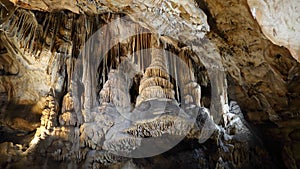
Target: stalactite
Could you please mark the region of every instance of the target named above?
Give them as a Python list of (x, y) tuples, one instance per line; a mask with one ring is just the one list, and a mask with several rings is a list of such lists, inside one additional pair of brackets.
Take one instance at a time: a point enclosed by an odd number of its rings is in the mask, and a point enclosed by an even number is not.
[(59, 16), (61, 15), (56, 14), (56, 17), (54, 17), (58, 19), (54, 21), (54, 25), (51, 39), (50, 47), (50, 51), (53, 51), (55, 42), (56, 42), (56, 36), (58, 32), (60, 21), (61, 18)]
[(144, 71), (144, 51), (141, 49), (144, 49), (145, 45), (144, 44), (145, 42), (143, 40), (143, 34), (136, 35), (138, 36), (138, 39), (140, 43), (140, 49), (141, 47), (140, 51), (140, 55), (142, 68), (141, 70)]
[(34, 34), (30, 36), (33, 36), (31, 37), (32, 39), (30, 43), (29, 42), (29, 47), (28, 47), (30, 52), (33, 51), (34, 51), (35, 41), (38, 41), (36, 40), (37, 38), (37, 33), (38, 35), (40, 30), (39, 29), (35, 30), (38, 32), (36, 33), (32, 33)]
[(35, 53), (36, 45), (39, 41), (41, 34), (41, 31), (37, 22), (35, 18), (33, 17), (34, 15), (31, 11), (25, 10), (17, 10), (9, 19), (3, 26), (4, 30), (10, 38), (15, 36), (20, 43), (20, 47), (23, 48), (24, 52), (33, 53)]
[[(134, 64), (137, 64), (139, 69), (141, 69), (141, 68), (138, 61), (137, 60), (136, 55), (134, 52), (132, 55), (133, 58), (132, 59)], [(135, 45), (136, 47), (136, 41), (134, 37), (132, 40), (131, 46), (132, 52), (135, 51), (136, 51)]]
[(179, 86), (178, 85), (180, 84), (178, 75), (179, 73), (178, 72), (178, 68), (177, 70), (178, 66), (176, 61), (177, 60), (172, 57), (171, 60), (172, 58), (172, 65), (175, 65), (173, 66), (174, 68), (174, 75), (176, 84), (175, 89), (176, 89), (177, 97), (178, 102), (181, 102), (179, 90)]
[(52, 14), (48, 14), (47, 16), (46, 14), (43, 22), (42, 25), (43, 32), (41, 36), (42, 37), (41, 42), (41, 48), (43, 48), (45, 44), (47, 34), (48, 34), (50, 23), (52, 16)]
[(7, 30), (9, 36), (14, 36), (16, 32), (15, 26), (16, 27), (17, 25), (19, 20), (14, 18), (16, 17), (15, 16), (17, 12), (16, 10), (12, 16), (11, 16), (7, 22), (7, 24), (3, 25), (3, 28)]

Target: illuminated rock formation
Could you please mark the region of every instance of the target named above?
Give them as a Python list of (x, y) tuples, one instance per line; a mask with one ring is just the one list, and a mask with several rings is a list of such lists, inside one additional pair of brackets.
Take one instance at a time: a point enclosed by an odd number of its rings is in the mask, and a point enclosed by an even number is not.
[(165, 101), (170, 101), (175, 100), (175, 94), (173, 85), (169, 80), (169, 74), (166, 67), (166, 59), (164, 54), (161, 50), (157, 49), (153, 49), (152, 55), (151, 53), (152, 59), (151, 64), (147, 68), (145, 71), (143, 78), (141, 80), (139, 88), (139, 95), (137, 99), (136, 105), (138, 106), (141, 102), (155, 99)]
[[(299, 168), (299, 90), (299, 64), (285, 48), (275, 45), (265, 37), (261, 30), (279, 37), (282, 32), (274, 25), (275, 29), (267, 32), (250, 2), (259, 2), (254, 0), (229, 1), (203, 0), (191, 1), (165, 0), (91, 1), (79, 0), (75, 2), (69, 1), (1, 0), (0, 9), (0, 168), (154, 168), (258, 168)], [(142, 149), (146, 146), (167, 147), (171, 145), (168, 141), (178, 137), (184, 139), (176, 146), (164, 154), (155, 154), (154, 149)], [(164, 53), (154, 52), (150, 60), (151, 53), (143, 50), (157, 47), (151, 39), (155, 38)], [(156, 156), (143, 159), (130, 159), (135, 155), (146, 155), (139, 152), (152, 153)], [(282, 34), (297, 32), (294, 22), (290, 25), (291, 31)], [(285, 38), (296, 40), (296, 36), (288, 34)], [(273, 5), (268, 6), (263, 9), (272, 9)], [(172, 58), (168, 52), (177, 56)], [(255, 135), (258, 129), (261, 135)], [(297, 11), (295, 7), (290, 12)], [(275, 42), (272, 36), (267, 36)], [(263, 1), (268, 4), (272, 1)]]

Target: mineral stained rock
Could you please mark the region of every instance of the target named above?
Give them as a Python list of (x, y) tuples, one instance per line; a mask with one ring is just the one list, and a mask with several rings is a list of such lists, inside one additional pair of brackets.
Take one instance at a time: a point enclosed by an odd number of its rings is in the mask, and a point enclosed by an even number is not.
[[(0, 168), (173, 168), (300, 168), (299, 144), (300, 66), (297, 61), (299, 53), (297, 2), (285, 2), (250, 0), (234, 1), (199, 0), (195, 1), (164, 0), (88, 1), (83, 0), (71, 1), (1, 0), (0, 9)], [(283, 13), (277, 6), (290, 9)]]

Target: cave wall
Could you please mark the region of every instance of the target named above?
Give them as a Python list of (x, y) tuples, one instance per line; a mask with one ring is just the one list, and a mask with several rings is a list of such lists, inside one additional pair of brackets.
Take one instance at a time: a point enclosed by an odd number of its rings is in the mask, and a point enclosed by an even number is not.
[(269, 39), (275, 44), (288, 48), (295, 59), (299, 61), (299, 41), (297, 38), (299, 35), (300, 18), (299, 11), (299, 1), (275, 1), (277, 0), (263, 1), (249, 0), (248, 3), (250, 9), (253, 16), (257, 21), (261, 28), (265, 36)]
[[(5, 106), (10, 105), (21, 107), (27, 104), (32, 107), (19, 111), (24, 113), (2, 113), (1, 124), (11, 127), (19, 132), (31, 132), (35, 130), (42, 133), (60, 125), (71, 125), (76, 126), (82, 122), (79, 116), (72, 117), (71, 108), (66, 108), (68, 104), (68, 89), (71, 84), (71, 73), (74, 69), (77, 57), (85, 42), (101, 25), (116, 17), (124, 15), (112, 14), (121, 11), (130, 17), (132, 21), (146, 29), (166, 36), (161, 37), (161, 41), (172, 46), (174, 53), (186, 50), (193, 53), (204, 55), (204, 64), (198, 59), (193, 59), (196, 80), (199, 84), (206, 83), (208, 76), (196, 74), (207, 74), (201, 70), (213, 54), (221, 58), (212, 57), (213, 62), (220, 62), (224, 66), (228, 88), (222, 88), (220, 95), (226, 95), (228, 91), (228, 99), (237, 101), (249, 125), (250, 130), (263, 140), (263, 145), (268, 151), (262, 150), (258, 153), (252, 150), (242, 150), (243, 154), (250, 152), (260, 154), (257, 158), (269, 153), (271, 157), (267, 156), (266, 169), (274, 164), (278, 167), (299, 168), (299, 97), (299, 63), (292, 57), (291, 53), (297, 59), (296, 39), (292, 39), (298, 31), (296, 24), (293, 31), (288, 31), (275, 28), (275, 37), (273, 27), (269, 27), (264, 21), (278, 20), (277, 16), (287, 15), (261, 15), (261, 5), (257, 5), (258, 1), (237, 1), (233, 0), (224, 2), (200, 0), (195, 3), (176, 1), (158, 1), (162, 8), (170, 15), (163, 15), (155, 20), (151, 12), (158, 7), (151, 2), (129, 1), (80, 2), (48, 1), (13, 1), (13, 5), (7, 1), (2, 2), (6, 8), (2, 8), (1, 41), (1, 66), (0, 96), (4, 103), (0, 111), (9, 112)], [(108, 58), (116, 58), (131, 51), (138, 50), (151, 45), (146, 43), (144, 47), (132, 45), (143, 44), (147, 36), (137, 36), (113, 49), (109, 54)], [(210, 160), (204, 155), (210, 169), (214, 165), (221, 167), (238, 168), (252, 162), (251, 160), (244, 163), (234, 157), (228, 158), (227, 154)], [(52, 150), (48, 150), (51, 155), (61, 160), (68, 157), (67, 149), (62, 153)], [(58, 128), (57, 132), (71, 132), (65, 139), (66, 143), (78, 129), (72, 128)], [(171, 19), (177, 21), (167, 29), (153, 21), (160, 21), (166, 24)], [(66, 135), (58, 134), (50, 141), (45, 141), (44, 146)], [(210, 41), (208, 45), (204, 42), (198, 43), (199, 39), (204, 37)], [(114, 29), (105, 33), (111, 38), (115, 34)], [(139, 165), (146, 162), (128, 162), (126, 165)], [(153, 158), (152, 164), (159, 163), (162, 157)], [(137, 16), (133, 10), (144, 12), (146, 15)], [(197, 149), (203, 153), (212, 153), (204, 150), (207, 145)], [(89, 142), (87, 147), (94, 148), (98, 143)], [(187, 46), (182, 46), (173, 38), (183, 42)], [(249, 168), (259, 165), (258, 159)], [(37, 133), (35, 138), (42, 138), (43, 134)], [(24, 140), (30, 140), (33, 134), (29, 134)], [(226, 128), (225, 122), (220, 122), (221, 127)], [(90, 152), (84, 148), (84, 153), (94, 155)], [(99, 159), (93, 159), (91, 163), (98, 163)], [(42, 115), (42, 125), (37, 119)], [(270, 10), (275, 6), (269, 3)], [(10, 143), (2, 146), (11, 147)], [(277, 45), (285, 45), (287, 49)], [(40, 147), (46, 151), (48, 147)], [(52, 105), (51, 101), (55, 102), (56, 106)], [(63, 112), (57, 107), (63, 107)], [(235, 141), (234, 147), (239, 147)], [(154, 19), (151, 24), (147, 21)], [(193, 54), (186, 56), (193, 58)], [(58, 147), (63, 146), (56, 142)], [(235, 149), (228, 151), (233, 153)], [(216, 154), (222, 154), (221, 150)], [(104, 158), (110, 158), (109, 154)], [(176, 6), (180, 9), (178, 13)], [(235, 160), (232, 164), (227, 164)]]
[(223, 58), (230, 78), (229, 83), (229, 97), (238, 101), (248, 120), (252, 122), (265, 139), (268, 146), (272, 149), (279, 146), (281, 150), (272, 152), (280, 158), (284, 157), (286, 165), (291, 167), (290, 163), (297, 165), (296, 159), (299, 148), (295, 147), (298, 144), (290, 136), (297, 128), (298, 111), (297, 100), (299, 100), (299, 90), (293, 87), (299, 83), (298, 75), (299, 69), (299, 63), (294, 59), (286, 48), (280, 47), (275, 45), (264, 37), (256, 20), (252, 17), (246, 1), (231, 1), (226, 3), (222, 2), (206, 1), (207, 9), (212, 18), (212, 30), (210, 36), (213, 41), (215, 40), (218, 45)]

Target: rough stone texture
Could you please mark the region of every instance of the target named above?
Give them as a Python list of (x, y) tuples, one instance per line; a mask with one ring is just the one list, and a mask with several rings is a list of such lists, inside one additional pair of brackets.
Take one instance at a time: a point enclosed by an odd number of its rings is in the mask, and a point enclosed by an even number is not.
[(158, 51), (153, 51), (152, 57), (151, 59), (151, 63), (147, 69), (146, 69), (143, 77), (140, 82), (139, 92), (139, 96), (137, 98), (136, 104), (138, 105), (145, 101), (155, 98), (163, 100), (175, 100), (175, 96), (174, 87), (169, 78), (169, 73), (167, 72), (165, 55)]
[[(297, 168), (297, 153), (285, 153), (284, 145), (291, 145), (290, 138), (285, 137), (292, 131), (297, 128), (298, 121), (299, 117), (299, 108), (296, 103), (299, 98), (299, 90), (293, 87), (299, 85), (299, 65), (285, 48), (276, 46), (266, 39), (260, 31), (259, 26), (252, 17), (246, 2), (241, 3), (236, 1), (221, 2), (213, 1), (205, 1), (207, 6), (207, 13), (212, 17), (210, 38), (218, 45), (228, 73), (230, 77), (229, 84), (229, 97), (238, 101), (248, 120), (255, 124), (255, 128), (269, 137), (263, 137), (270, 149), (273, 149), (279, 146), (281, 150), (276, 151), (272, 151), (277, 158), (288, 155), (292, 159), (296, 161), (294, 163), (284, 162), (288, 168)], [(273, 137), (278, 138), (278, 141), (274, 141)], [(234, 15), (239, 15), (238, 19)], [(242, 13), (240, 11), (249, 11)], [(292, 76), (293, 80), (290, 80)]]
[[(21, 8), (16, 8), (11, 2), (2, 0), (1, 5), (0, 84), (1, 168), (41, 168), (41, 164), (48, 168), (162, 168), (188, 168), (299, 168), (299, 135), (300, 65), (291, 55), (287, 49), (278, 46), (266, 39), (259, 25), (252, 16), (246, 0), (239, 1), (233, 0), (228, 1), (200, 0), (196, 2), (171, 0), (167, 1), (79, 1), (12, 1)], [(158, 63), (152, 64), (167, 70), (175, 75), (165, 83), (149, 79), (149, 84), (167, 88), (173, 85), (175, 94), (170, 95), (173, 101), (167, 103), (148, 93), (143, 94), (147, 100), (142, 100), (141, 106), (135, 107), (141, 93), (140, 88), (147, 84), (141, 83), (150, 64), (149, 53), (133, 53), (153, 46), (157, 42), (166, 50), (177, 54), (189, 68), (183, 73), (169, 66), (165, 68)], [(175, 136), (188, 135), (180, 144), (164, 154), (145, 159), (130, 159), (117, 156), (111, 152), (129, 153), (141, 146), (141, 139), (147, 137), (160, 138), (163, 132)], [(119, 22), (104, 29), (105, 39), (95, 42), (94, 53), (103, 56), (103, 61), (89, 58), (89, 52), (78, 55), (87, 39), (99, 28), (117, 18), (129, 15), (128, 22)], [(185, 117), (175, 122), (172, 112), (199, 109), (195, 125), (191, 127)], [(136, 32), (143, 29), (146, 33), (123, 39), (117, 35)], [(150, 100), (158, 106), (152, 108), (163, 114), (160, 118), (156, 118), (155, 111), (147, 109)], [(181, 63), (167, 58), (167, 62), (179, 69)], [(226, 72), (226, 78), (216, 70), (222, 70), (218, 65), (223, 65)], [(238, 101), (227, 104), (227, 89), (226, 80), (228, 84), (228, 99)], [(184, 89), (179, 91), (177, 82), (183, 82)], [(178, 105), (179, 100), (184, 100), (190, 106)], [(134, 124), (128, 121), (127, 117), (139, 120)], [(161, 104), (167, 105), (167, 109), (161, 110)], [(135, 109), (134, 113), (131, 117), (127, 112)], [(178, 92), (183, 92), (183, 98), (178, 97)], [(147, 116), (134, 116), (144, 112)], [(107, 48), (111, 48), (107, 53), (103, 53)], [(73, 79), (80, 76), (79, 82)], [(211, 95), (214, 88), (218, 91)], [(219, 116), (219, 120), (210, 118)], [(241, 105), (242, 114), (237, 104)], [(155, 92), (161, 91), (159, 87)], [(132, 61), (137, 67), (132, 66)]]
[(36, 10), (47, 11), (51, 12), (55, 10), (60, 10), (67, 9), (75, 13), (79, 13), (79, 9), (81, 9), (77, 6), (77, 2), (75, 0), (69, 1), (53, 1), (49, 0), (43, 1), (29, 0), (8, 0), (11, 2), (15, 5), (19, 6), (26, 9), (31, 9)]
[(252, 14), (259, 24), (265, 36), (269, 38), (272, 42), (278, 45), (283, 46), (289, 49), (294, 58), (300, 61), (300, 41), (298, 37), (300, 36), (300, 2), (293, 0), (288, 1), (272, 0), (247, 0)]

